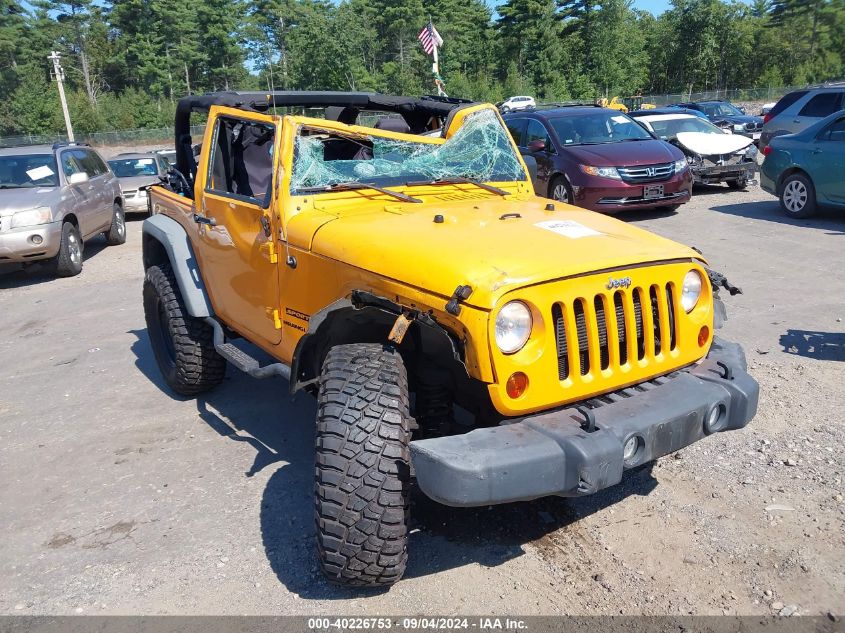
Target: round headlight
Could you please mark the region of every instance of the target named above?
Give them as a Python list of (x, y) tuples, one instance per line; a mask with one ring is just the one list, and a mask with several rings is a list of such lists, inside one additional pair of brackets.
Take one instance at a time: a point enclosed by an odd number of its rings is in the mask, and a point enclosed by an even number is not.
[(702, 278), (699, 272), (695, 270), (690, 270), (685, 276), (683, 282), (681, 301), (683, 309), (687, 312), (691, 312), (696, 305), (699, 299), (701, 293), (703, 282)]
[(503, 353), (510, 354), (517, 352), (526, 344), (530, 336), (533, 324), (530, 310), (525, 304), (519, 301), (512, 301), (503, 306), (496, 317), (495, 328), (495, 334), (496, 344)]

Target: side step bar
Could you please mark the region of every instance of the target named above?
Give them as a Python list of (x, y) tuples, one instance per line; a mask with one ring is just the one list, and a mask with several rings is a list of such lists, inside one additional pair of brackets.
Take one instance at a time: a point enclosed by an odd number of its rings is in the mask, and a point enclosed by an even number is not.
[(214, 345), (217, 352), (230, 363), (238, 369), (255, 378), (261, 379), (276, 376), (289, 380), (291, 373), (290, 367), (280, 362), (275, 363), (260, 367), (259, 361), (233, 344), (225, 342), (225, 337), (222, 327), (218, 321), (211, 317), (204, 318), (213, 328)]

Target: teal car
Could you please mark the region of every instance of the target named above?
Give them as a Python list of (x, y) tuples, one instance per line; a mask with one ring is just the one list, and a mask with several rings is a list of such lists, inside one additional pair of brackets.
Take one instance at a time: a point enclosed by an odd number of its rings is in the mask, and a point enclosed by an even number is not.
[(784, 213), (791, 218), (806, 218), (814, 215), (820, 206), (845, 208), (845, 110), (842, 110), (797, 133), (775, 137), (763, 150), (765, 158), (760, 171), (760, 184), (764, 190), (778, 197)]

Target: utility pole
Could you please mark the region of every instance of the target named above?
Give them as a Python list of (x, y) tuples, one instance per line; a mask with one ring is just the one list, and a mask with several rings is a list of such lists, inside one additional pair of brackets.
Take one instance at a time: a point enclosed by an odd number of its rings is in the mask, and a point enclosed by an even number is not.
[(64, 71), (60, 64), (60, 53), (57, 51), (52, 51), (50, 56), (46, 59), (53, 61), (53, 77), (57, 83), (69, 142), (74, 142), (74, 136), (68, 108), (63, 84), (64, 78)]

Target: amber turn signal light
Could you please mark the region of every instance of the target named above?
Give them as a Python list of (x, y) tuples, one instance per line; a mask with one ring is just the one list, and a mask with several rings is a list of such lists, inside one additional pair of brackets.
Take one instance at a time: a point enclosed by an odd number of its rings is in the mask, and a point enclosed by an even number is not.
[(698, 343), (701, 348), (706, 344), (709, 339), (709, 327), (705, 325), (701, 327), (698, 336)]
[(506, 384), (506, 390), (509, 397), (515, 399), (519, 397), (524, 393), (528, 386), (529, 382), (527, 375), (521, 372), (516, 372), (509, 377)]

